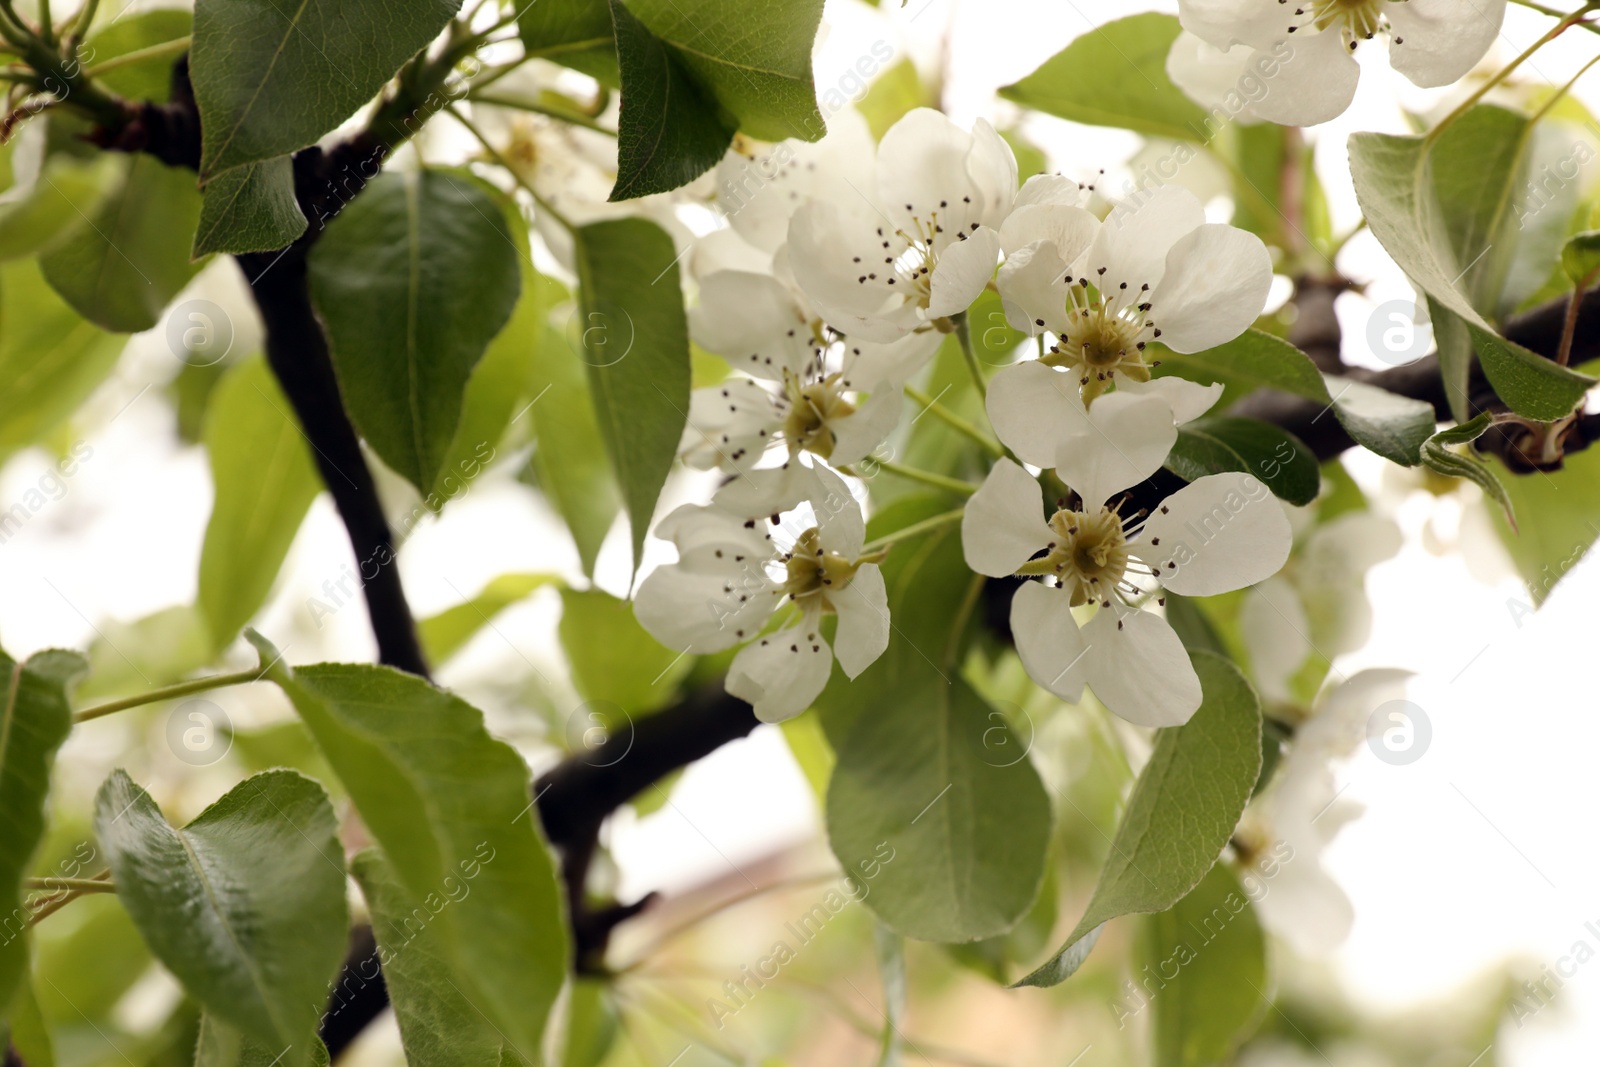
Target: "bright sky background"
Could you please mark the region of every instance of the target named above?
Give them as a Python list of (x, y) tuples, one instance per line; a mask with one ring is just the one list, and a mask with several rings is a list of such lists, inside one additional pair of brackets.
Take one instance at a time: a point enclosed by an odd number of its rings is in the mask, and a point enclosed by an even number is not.
[[(1593, 622), (1581, 612), (1600, 598), (1600, 566), (1580, 564), (1538, 615), (1518, 621), (1508, 605), (1524, 598), (1518, 582), (1481, 583), (1455, 558), (1434, 557), (1420, 546), (1427, 503), (1415, 496), (1398, 508), (1407, 548), (1368, 578), (1377, 618), (1371, 645), (1338, 667), (1397, 666), (1418, 672), (1410, 696), (1432, 719), (1433, 747), (1414, 765), (1391, 768), (1364, 752), (1348, 767), (1346, 794), (1369, 808), (1335, 843), (1328, 862), (1357, 905), (1358, 924), (1334, 964), (1355, 995), (1378, 1010), (1398, 1012), (1443, 996), (1472, 975), (1511, 957), (1553, 962), (1581, 938), (1600, 948), (1583, 924), (1600, 920), (1600, 860), (1587, 830), (1596, 805)], [(203, 451), (175, 444), (168, 409), (155, 395), (178, 368), (158, 330), (138, 340), (94, 405), (112, 422), (88, 438), (94, 450), (67, 490), (0, 550), (0, 633), (13, 656), (54, 645), (84, 647), (108, 619), (129, 620), (192, 597), (211, 491)], [(828, 0), (829, 35), (817, 54), (817, 86), (827, 89), (879, 38), (931, 69), (948, 31), (952, 66), (948, 99), (958, 119), (1012, 117), (993, 89), (1021, 77), (1094, 23), (1166, 4), (1075, 0), (980, 0), (952, 14), (950, 0), (914, 0), (908, 8), (874, 11), (853, 0)], [(819, 829), (813, 804), (776, 731), (764, 728), (751, 740), (730, 746), (684, 777), (668, 810), (614, 832), (625, 894), (686, 887)], [(576, 558), (549, 514), (522, 489), (491, 477), (407, 542), (401, 558), (408, 590), (420, 615), (451, 606), (506, 570), (555, 570), (576, 577)], [(339, 611), (319, 634), (308, 629), (305, 601), (349, 562), (349, 546), (325, 497), (313, 507), (262, 627), (296, 661), (372, 655), (362, 608)], [(1343, 140), (1354, 129), (1404, 130), (1397, 104), (1424, 108), (1440, 96), (1416, 91), (1366, 48), (1367, 70), (1355, 108), (1319, 132), (1319, 161), (1342, 229), (1358, 215), (1344, 175)], [(1577, 973), (1551, 1009), (1508, 1037), (1509, 1064), (1566, 1066), (1600, 1045), (1599, 961)], [(443, 675), (445, 684), (482, 676), (525, 655), (548, 673), (555, 605), (543, 595), (508, 613)], [(1065, 173), (1086, 177), (1104, 166), (1114, 173), (1140, 143), (1134, 136), (1041, 119), (1028, 128)], [(1372, 240), (1358, 239), (1340, 265), (1382, 301), (1411, 293)], [(1600, 42), (1575, 31), (1542, 52), (1530, 73), (1563, 82)], [(0, 469), (0, 506), (38, 484), (50, 460), (29, 451)], [(1513, 7), (1497, 55), (1508, 59), (1549, 26), (1549, 20)], [(615, 530), (602, 558), (602, 585), (622, 593), (628, 549)], [(230, 264), (220, 264), (198, 283), (212, 299), (237, 306)], [(1359, 351), (1370, 303), (1352, 295), (1341, 309)], [(1355, 469), (1369, 490), (1379, 488), (1382, 464), (1367, 456)], [(248, 721), (250, 700), (238, 696), (229, 711)], [(1600, 79), (1577, 95), (1600, 106)], [(497, 694), (470, 690), (495, 716)]]

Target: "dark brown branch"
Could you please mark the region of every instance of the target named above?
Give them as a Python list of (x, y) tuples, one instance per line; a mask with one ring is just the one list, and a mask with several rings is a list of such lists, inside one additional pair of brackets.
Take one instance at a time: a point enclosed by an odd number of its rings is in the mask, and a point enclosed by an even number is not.
[[(1263, 390), (1244, 398), (1229, 411), (1230, 415), (1254, 418), (1274, 424), (1296, 435), (1323, 461), (1331, 458), (1356, 445), (1327, 406), (1276, 391)], [(1451, 419), (1436, 353), (1382, 372), (1346, 366), (1336, 371), (1346, 377), (1432, 404), (1440, 421)], [(1503, 330), (1506, 338), (1548, 358), (1553, 358), (1559, 346), (1568, 301), (1563, 297), (1507, 321)], [(1600, 357), (1600, 291), (1586, 294), (1572, 356), (1573, 364)], [(1483, 449), (1500, 456), (1511, 470), (1522, 472), (1549, 466), (1523, 454), (1516, 434), (1492, 431), (1480, 442)], [(1475, 361), (1469, 385), (1469, 399), (1474, 411), (1504, 410)], [(1568, 431), (1564, 443), (1567, 452), (1580, 450), (1600, 437), (1600, 416), (1581, 416)]]

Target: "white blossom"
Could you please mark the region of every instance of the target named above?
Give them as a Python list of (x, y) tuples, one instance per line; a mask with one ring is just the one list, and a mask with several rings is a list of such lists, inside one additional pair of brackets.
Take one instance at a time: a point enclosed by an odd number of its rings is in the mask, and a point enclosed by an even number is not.
[(1072, 378), (1087, 404), (1111, 389), (1155, 394), (1165, 400), (1177, 424), (1194, 419), (1214, 404), (1222, 390), (1171, 377), (1153, 378), (1146, 348), (1156, 340), (1178, 353), (1194, 353), (1229, 342), (1248, 330), (1263, 310), (1272, 282), (1271, 257), (1258, 237), (1231, 226), (1207, 223), (1200, 200), (1182, 187), (1162, 186), (1114, 208), (1103, 223), (1082, 207), (1063, 203), (1040, 204), (1014, 213), (1000, 233), (1007, 256), (996, 280), (1011, 326), (1035, 336), (1047, 333), (1056, 339), (1036, 364), (1020, 363), (995, 375), (994, 386), (1029, 365), (1059, 368)]
[[(1025, 460), (1052, 467), (1078, 497), (1062, 501), (1046, 520), (1042, 491), (1034, 477), (1010, 459), (999, 460), (964, 512), (962, 530), (965, 559), (973, 570), (992, 577), (1039, 577), (1054, 583), (1026, 582), (1013, 599), (1011, 623), (1022, 664), (1034, 681), (1067, 701), (1078, 701), (1086, 684), (1113, 713), (1142, 726), (1171, 726), (1186, 722), (1202, 701), (1199, 681), (1176, 633), (1161, 616), (1140, 606), (1164, 589), (1184, 595), (1209, 596), (1249, 586), (1274, 574), (1286, 560), (1293, 540), (1287, 519), (1264, 485), (1250, 474), (1226, 473), (1202, 477), (1169, 496), (1152, 514), (1123, 515), (1111, 497), (1149, 477), (1163, 463), (1176, 435), (1166, 403), (1155, 397), (1116, 393), (1085, 409), (1074, 391), (1045, 383), (1037, 393), (1060, 402), (1043, 422), (1066, 432), (1012, 445)], [(1081, 629), (1073, 609), (1096, 609)], [(1060, 377), (1040, 366), (1032, 374)]]
[[(696, 467), (741, 471), (753, 469), (767, 450), (782, 444), (790, 457), (807, 450), (840, 466), (860, 461), (893, 432), (902, 411), (901, 386), (929, 359), (942, 337), (930, 329), (885, 345), (845, 338), (828, 327), (806, 305), (800, 293), (771, 274), (723, 270), (705, 277), (691, 322), (696, 341), (750, 377), (737, 376), (694, 392), (681, 449), (687, 462)], [(775, 259), (781, 271), (785, 259), (782, 248)]]
[(1362, 43), (1378, 37), (1388, 38), (1391, 66), (1419, 87), (1443, 87), (1463, 77), (1488, 51), (1499, 34), (1505, 11), (1504, 0), (1179, 0), (1179, 17), (1184, 30), (1169, 53), (1167, 69), (1174, 82), (1196, 101), (1209, 108), (1223, 98), (1229, 86), (1263, 83), (1265, 90), (1250, 94), (1246, 109), (1250, 115), (1286, 125), (1308, 126), (1328, 121), (1342, 114), (1352, 101), (1360, 72), (1355, 53)]
[(1402, 697), (1410, 673), (1390, 668), (1363, 671), (1326, 690), (1314, 713), (1297, 726), (1289, 747), (1266, 789), (1248, 807), (1234, 839), (1244, 861), (1266, 875), (1259, 857), (1271, 856), (1271, 873), (1255, 903), (1262, 922), (1304, 956), (1323, 956), (1346, 939), (1354, 918), (1349, 899), (1321, 864), (1321, 854), (1343, 826), (1361, 814), (1361, 805), (1342, 796), (1334, 774), (1335, 764), (1351, 755), (1365, 739), (1369, 717), (1384, 704)]
[[(888, 643), (889, 617), (885, 584), (877, 563), (882, 555), (864, 553), (865, 526), (860, 507), (838, 474), (793, 463), (740, 476), (720, 490), (709, 505), (682, 505), (660, 521), (655, 534), (676, 544), (679, 559), (648, 574), (635, 595), (635, 614), (644, 628), (663, 644), (693, 654), (713, 653), (743, 644), (727, 672), (726, 691), (751, 703), (759, 719), (774, 723), (804, 712), (826, 685), (835, 657), (848, 677), (855, 678), (882, 654)], [(787, 601), (796, 609), (778, 630), (764, 633), (769, 619)], [(833, 648), (822, 634), (822, 619), (830, 614), (838, 618)], [(790, 539), (786, 531), (799, 521), (806, 527)]]
[(989, 123), (980, 120), (969, 133), (939, 112), (923, 108), (911, 111), (888, 130), (877, 150), (874, 190), (853, 185), (848, 196), (814, 200), (801, 206), (790, 221), (787, 240), (795, 279), (828, 322), (853, 338), (889, 342), (923, 325), (966, 311), (992, 278), (1000, 250), (998, 229), (1012, 208), (1017, 189), (1017, 165), (1012, 152)]
[[(1241, 607), (1239, 623), (1243, 640), (1250, 651), (1252, 673), (1265, 700), (1281, 704), (1293, 703), (1292, 681), (1314, 652), (1328, 660), (1363, 647), (1371, 634), (1372, 609), (1364, 587), (1367, 570), (1397, 555), (1402, 543), (1399, 528), (1391, 519), (1368, 510), (1345, 513), (1323, 523), (1305, 522), (1292, 558), (1280, 573), (1250, 590)], [(1284, 508), (1291, 517), (1309, 518), (1308, 509)]]

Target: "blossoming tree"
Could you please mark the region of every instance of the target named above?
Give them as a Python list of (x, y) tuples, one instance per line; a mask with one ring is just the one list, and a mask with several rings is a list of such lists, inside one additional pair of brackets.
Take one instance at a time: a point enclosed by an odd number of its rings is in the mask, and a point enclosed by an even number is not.
[[(1035, 1062), (1226, 1063), (1277, 1014), (1266, 934), (1312, 957), (1344, 938), (1352, 909), (1318, 855), (1346, 818), (1333, 765), (1392, 726), (1407, 674), (1337, 667), (1369, 634), (1365, 572), (1398, 551), (1398, 531), (1340, 459), (1362, 449), (1492, 522), (1538, 598), (1571, 562), (1517, 528), (1594, 525), (1600, 498), (1579, 464), (1600, 426), (1587, 412), (1600, 246), (1581, 181), (1534, 187), (1557, 127), (1594, 122), (1563, 86), (1530, 86), (1527, 62), (1556, 37), (1600, 33), (1599, 5), (1535, 10), (1548, 30), (1522, 53), (1494, 62), (1506, 0), (1203, 0), (1102, 21), (962, 122), (945, 113), (911, 64), (867, 50), (880, 82), (863, 96), (818, 95), (812, 71), (822, 0), (199, 0), (189, 9), (0, 0), (7, 105), (0, 164), (0, 457), (50, 455), (55, 483), (86, 460), (128, 334), (170, 345), (180, 432), (205, 447), (215, 493), (192, 602), (131, 623), (96, 619), (86, 648), (0, 653), (0, 1004), (8, 1063), (325, 1064), (389, 1007), (412, 1065), (839, 1062), (789, 1026), (728, 1039), (731, 1016), (786, 974), (813, 927), (858, 904), (853, 944), (881, 967), (882, 993), (861, 996), (847, 959), (830, 960), (877, 1061), (987, 1062), (983, 1050), (922, 1049), (906, 1018), (932, 975), (960, 968), (1098, 1022), (1049, 1037)], [(655, 895), (620, 900), (606, 859), (608, 819), (662, 800), (671, 774), (774, 722), (815, 788), (842, 886), (749, 967), (691, 972), (665, 1009), (639, 990), (685, 925), (623, 952), (620, 940), (658, 920)], [(400, 575), (407, 535), (483, 480), (541, 500), (572, 544), (573, 566), (504, 576), (445, 613), (415, 619)], [(518, 650), (566, 668), (542, 706), (524, 692), (493, 718), (430, 677), (516, 601), (549, 594), (563, 611), (552, 648)], [(1334, 315), (1345, 245), (1366, 229), (1415, 287), (1437, 345), (1369, 367)], [(1365, 217), (1335, 233), (1309, 127), (1345, 113), (1370, 52), (1446, 102), (1403, 136), (1360, 131), (1348, 140), (1348, 181)], [(307, 600), (296, 628), (265, 612), (308, 508), (327, 492), (355, 563)], [(1020, 131), (1049, 117), (1146, 136), (1161, 165), (1115, 189), (1117, 161), (1041, 151)], [(378, 661), (311, 663), (323, 617), (363, 600)], [(226, 734), (184, 700), (229, 686), (265, 692), (277, 719)], [(190, 775), (175, 775), (99, 731), (116, 722), (154, 723)], [(130, 989), (150, 972), (175, 989), (153, 1026), (128, 1021)], [(42, 483), (0, 516), (0, 544), (24, 528), (50, 495)], [(248, 300), (230, 310), (198, 294), (224, 274)]]

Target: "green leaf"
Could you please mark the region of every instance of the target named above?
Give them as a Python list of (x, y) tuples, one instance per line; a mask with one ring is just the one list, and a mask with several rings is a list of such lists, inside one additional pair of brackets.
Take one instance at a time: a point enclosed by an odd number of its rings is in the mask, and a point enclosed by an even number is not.
[[(958, 674), (980, 586), (965, 564), (958, 524), (951, 523), (898, 542), (882, 566), (894, 628), (886, 652), (853, 682), (838, 672), (817, 703), (822, 725), (836, 754), (825, 803), (830, 846), (847, 872), (875, 872), (865, 904), (896, 932), (917, 939), (964, 943), (1010, 930), (1035, 900), (1043, 877), (1051, 823), (1049, 800), (1026, 752), (1027, 744)], [(876, 539), (949, 510), (948, 497), (925, 495), (898, 500), (881, 510), (868, 525), (868, 536)]]
[[(211, 1014), (203, 1012), (200, 1017), (199, 1030), (194, 1052), (193, 1067), (273, 1067), (278, 1061), (279, 1051), (247, 1035)], [(312, 1038), (311, 1054), (313, 1067), (329, 1067), (329, 1053), (319, 1038)]]
[(255, 356), (232, 369), (217, 388), (208, 411), (203, 434), (215, 489), (214, 503), (201, 552), (197, 601), (209, 630), (214, 651), (226, 647), (266, 601), (306, 512), (322, 487), (307, 442), (265, 360)]
[(13, 946), (0, 954), (0, 1013), (8, 1005), (26, 976), (28, 958), (25, 944), (11, 928), (16, 916), (23, 915), (23, 879), (46, 831), (46, 804), (55, 754), (70, 732), (72, 721), (66, 687), (87, 668), (83, 657), (73, 652), (54, 650), (41, 652), (20, 663), (0, 651), (0, 675), (6, 688), (0, 700), (0, 823), (6, 830), (0, 837), (0, 914), (7, 917), (6, 941)]
[[(1495, 526), (1536, 606), (1540, 605), (1558, 585), (1586, 556), (1598, 535), (1594, 517), (1600, 513), (1600, 449), (1593, 448), (1566, 455), (1562, 469), (1541, 474), (1509, 475), (1502, 484), (1517, 516), (1533, 517), (1514, 530), (1501, 514), (1495, 515)], [(1520, 627), (1526, 612), (1513, 601), (1507, 603), (1514, 623)]]
[(875, 858), (883, 863), (864, 902), (890, 927), (909, 938), (942, 942), (967, 942), (1004, 933), (1028, 910), (1040, 889), (1051, 824), (1049, 799), (1030, 761), (996, 754), (1025, 751), (1003, 720), (959, 677), (944, 679), (930, 667), (897, 685), (894, 698), (860, 718), (840, 746), (827, 797), (827, 819), (831, 848), (848, 872)]
[(620, 84), (612, 18), (608, 0), (540, 0), (518, 8), (519, 33), (529, 58), (541, 58), (573, 68), (612, 88)]
[(419, 621), (418, 632), (427, 660), (431, 663), (442, 663), (461, 648), (501, 611), (547, 585), (558, 584), (560, 579), (558, 575), (538, 573), (510, 573), (500, 575), (491, 580), (474, 596), (462, 603)]
[(575, 688), (586, 701), (614, 704), (630, 715), (656, 710), (675, 697), (677, 684), (696, 662), (682, 651), (664, 647), (646, 632), (634, 616), (632, 603), (598, 589), (580, 590), (564, 587), (561, 591), (563, 609), (558, 633), (570, 666)]
[(1258, 1025), (1269, 1003), (1264, 997), (1267, 984), (1264, 935), (1248, 895), (1228, 866), (1218, 863), (1194, 890), (1170, 909), (1149, 917), (1141, 924), (1134, 963), (1146, 976), (1155, 976), (1156, 986), (1146, 997), (1125, 996), (1115, 1007), (1119, 1024), (1148, 1007), (1152, 1013), (1151, 1036), (1154, 1067), (1206, 1067), (1227, 1062)]
[(28, 186), (10, 191), (0, 202), (0, 260), (9, 260), (46, 252), (65, 241), (85, 225), (85, 220), (96, 215), (105, 199), (117, 185), (124, 171), (124, 162), (109, 154), (101, 154), (88, 161), (59, 153), (47, 159), (37, 180)]
[(208, 626), (196, 605), (180, 603), (129, 622), (109, 620), (97, 624), (97, 635), (88, 648), (89, 676), (76, 688), (79, 701), (97, 701), (139, 690), (168, 685), (183, 680), (213, 661), (214, 655)]
[(1443, 431), (1431, 437), (1423, 444), (1421, 452), (1423, 462), (1429, 469), (1448, 476), (1467, 479), (1478, 485), (1488, 496), (1502, 507), (1506, 520), (1514, 531), (1517, 527), (1513, 504), (1504, 485), (1487, 463), (1453, 450), (1452, 446), (1466, 445), (1478, 439), (1493, 423), (1493, 413), (1485, 412), (1469, 422)]
[(904, 1041), (902, 1027), (907, 1005), (907, 981), (904, 938), (878, 922), (873, 929), (878, 968), (884, 996), (884, 1018), (880, 1034), (877, 1067), (901, 1067)]
[(1258, 477), (1280, 498), (1299, 507), (1310, 504), (1320, 492), (1320, 470), (1316, 458), (1299, 439), (1278, 427), (1253, 419), (1220, 417), (1195, 420), (1180, 427), (1177, 440), (1165, 466), (1188, 481), (1227, 471), (1241, 471)]
[(528, 412), (535, 397), (528, 395), (534, 369), (535, 347), (541, 341), (548, 312), (539, 277), (532, 265), (526, 225), (515, 203), (503, 198), (500, 204), (518, 257), (520, 290), (510, 318), (488, 346), (467, 380), (455, 433), (441, 461), (435, 484), (424, 500), (437, 511), (465, 489), (494, 459), (510, 428)]
[(620, 1031), (620, 1019), (608, 985), (604, 980), (579, 978), (574, 981), (569, 1007), (567, 1039), (560, 1067), (599, 1067), (606, 1059)]
[[(464, 979), (462, 990), (525, 1061), (536, 1064), (547, 1018), (567, 973), (569, 957), (564, 910), (554, 862), (540, 834), (530, 799), (529, 768), (512, 748), (488, 735), (478, 709), (414, 676), (388, 668), (335, 663), (291, 669), (265, 639), (253, 633), (248, 636), (269, 668), (268, 677), (282, 688), (310, 730), (406, 889), (438, 908), (430, 932)], [(472, 876), (472, 893), (443, 906), (447, 880)]]
[(264, 1044), (285, 1064), (309, 1063), (327, 990), (343, 959), (348, 928), (343, 851), (337, 837), (337, 820), (322, 786), (292, 771), (270, 771), (242, 781), (180, 831), (171, 827), (149, 795), (118, 769), (103, 784), (96, 797), (95, 832), (113, 873), (118, 896), (154, 953), (205, 1009)]
[(1259, 388), (1271, 388), (1324, 403), (1330, 400), (1327, 388), (1315, 365), (1305, 353), (1285, 340), (1257, 329), (1251, 329), (1236, 339), (1218, 347), (1193, 354), (1178, 353), (1159, 345), (1152, 347), (1152, 355), (1161, 362), (1163, 372), (1182, 371), (1183, 377), (1205, 384), (1218, 382), (1247, 391)]
[(582, 342), (598, 424), (630, 517), (634, 570), (639, 566), (643, 545), (660, 491), (674, 462), (689, 408), (690, 362), (686, 320), (672, 239), (659, 226), (638, 217), (598, 222), (579, 228), (574, 235), (574, 256), (580, 287)]
[(477, 363), (510, 317), (521, 290), (517, 250), (496, 193), (482, 181), (459, 171), (428, 170), (381, 174), (330, 225), (309, 256), (311, 294), (329, 334), (330, 348), (347, 409), (362, 435), (385, 462), (425, 494), (431, 492), (459, 424), (465, 388)]
[(696, 82), (676, 52), (655, 36), (618, 0), (610, 0), (616, 28), (617, 53), (621, 72), (622, 101), (618, 117), (618, 175), (608, 200), (619, 201), (670, 191), (689, 183), (720, 161), (730, 145), (737, 125), (723, 116), (715, 99)]
[(1117, 128), (1184, 141), (1207, 139), (1207, 114), (1174, 85), (1166, 72), (1166, 58), (1181, 29), (1176, 16), (1148, 12), (1109, 22), (1078, 38), (1021, 81), (1000, 89), (1000, 95), (1017, 103), (1076, 122)]
[[(28, 1067), (56, 1067), (56, 1058), (50, 1032), (42, 1013), (31, 982), (24, 981), (12, 999), (9, 1009), (1, 1013), (10, 1029), (9, 1038), (17, 1053), (17, 1059)], [(20, 945), (23, 939), (16, 939)]]
[(909, 111), (928, 103), (928, 94), (915, 63), (908, 58), (903, 58), (882, 72), (873, 82), (867, 92), (855, 105), (866, 119), (874, 140), (880, 140), (889, 128)]
[(1570, 280), (1576, 285), (1588, 279), (1592, 285), (1591, 275), (1600, 269), (1600, 230), (1587, 230), (1572, 237), (1564, 246), (1561, 257), (1562, 266)]
[[(1512, 409), (1530, 418), (1548, 420), (1568, 415), (1594, 381), (1499, 337), (1479, 307), (1493, 310), (1508, 269), (1486, 241), (1514, 242), (1515, 220), (1506, 207), (1521, 168), (1496, 168), (1484, 162), (1506, 157), (1508, 112), (1481, 106), (1439, 140), (1431, 155), (1425, 138), (1370, 133), (1354, 134), (1349, 143), (1351, 173), (1358, 199), (1374, 235), (1402, 269), (1440, 307), (1460, 318), (1493, 387)], [(1466, 418), (1461, 346), (1453, 345), (1444, 373), (1455, 416)]]
[(139, 332), (155, 326), (166, 306), (200, 268), (189, 259), (193, 237), (200, 216), (201, 202), (192, 171), (167, 166), (147, 154), (130, 157), (122, 185), (106, 198), (90, 222), (39, 258), (44, 277), (80, 315), (113, 332)]
[(196, 258), (214, 252), (234, 254), (281, 249), (294, 242), (307, 229), (307, 222), (296, 200), (292, 158), (284, 155), (225, 171), (204, 187), (201, 211), (192, 254)]
[(581, 341), (570, 341), (547, 324), (534, 354), (534, 381), (539, 391), (531, 414), (537, 446), (529, 464), (538, 485), (563, 519), (575, 543), (584, 575), (592, 577), (598, 552), (622, 505), (608, 459), (582, 359)]
[(1212, 867), (1235, 828), (1262, 768), (1261, 715), (1258, 698), (1234, 664), (1209, 652), (1190, 653), (1205, 695), (1201, 706), (1187, 725), (1158, 731), (1154, 750), (1134, 789), (1087, 910), (1056, 955), (1016, 985), (1051, 987), (1071, 976), (1083, 962), (1101, 926), (1119, 915), (1165, 911), (1189, 893)]
[(1332, 398), (1331, 405), (1334, 416), (1356, 442), (1383, 457), (1403, 466), (1416, 466), (1421, 460), (1421, 445), (1436, 429), (1436, 414), (1431, 404), (1405, 397), (1356, 380), (1327, 376), (1325, 385)]
[(40, 440), (76, 411), (111, 371), (127, 339), (104, 332), (78, 315), (44, 280), (36, 261), (24, 260), (0, 266), (0, 458)]
[(350, 0), (336, 5), (294, 0), (200, 0), (195, 9), (190, 71), (202, 127), (201, 175), (203, 182), (230, 168), (279, 157), (310, 145), (369, 101), (403, 64), (437, 37), (460, 6), (451, 0)]
[[(98, 27), (86, 40), (85, 61), (94, 66), (188, 36), (192, 30), (192, 14), (186, 9), (162, 8), (139, 12), (126, 10)], [(169, 101), (173, 69), (178, 57), (176, 52), (127, 62), (115, 69), (94, 76), (96, 82), (127, 99), (138, 101), (148, 100), (163, 103)]]
[[(472, 981), (449, 955), (446, 944), (428, 929), (433, 915), (421, 896), (407, 891), (379, 849), (369, 849), (354, 857), (353, 870), (367, 903), (383, 964), (383, 977), (399, 1027), (408, 1062), (436, 1067), (499, 1067), (504, 1042), (469, 999), (463, 988), (472, 988)], [(476, 880), (453, 875), (439, 888), (436, 902), (457, 895), (469, 898)]]
[[(658, 40), (665, 42), (696, 83), (738, 120), (738, 126), (746, 135), (773, 143), (790, 137), (814, 142), (824, 134), (824, 124), (815, 99), (812, 56), (824, 6), (822, 0), (787, 0), (783, 4), (746, 0), (627, 0), (626, 7)], [(619, 45), (622, 51), (621, 19), (617, 19)], [(627, 57), (623, 55), (625, 101)]]

